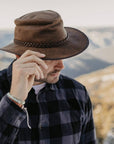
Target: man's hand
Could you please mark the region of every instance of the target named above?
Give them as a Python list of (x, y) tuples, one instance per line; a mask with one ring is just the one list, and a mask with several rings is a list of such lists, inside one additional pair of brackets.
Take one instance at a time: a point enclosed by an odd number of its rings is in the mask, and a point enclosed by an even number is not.
[(12, 81), (10, 93), (11, 95), (23, 101), (27, 98), (28, 94), (28, 93), (32, 87), (34, 82), (35, 77), (38, 81), (39, 80), (44, 78), (43, 71), (42, 72), (43, 68), (45, 70), (48, 68), (46, 64), (41, 58), (45, 57), (45, 55), (38, 52), (34, 52), (34, 51), (27, 50), (23, 55), (13, 63), (12, 74)]

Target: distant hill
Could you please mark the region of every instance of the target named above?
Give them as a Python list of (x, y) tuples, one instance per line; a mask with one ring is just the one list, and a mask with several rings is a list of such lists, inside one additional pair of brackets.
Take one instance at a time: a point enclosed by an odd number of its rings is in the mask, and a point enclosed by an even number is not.
[(98, 28), (86, 29), (86, 34), (87, 32), (90, 42), (89, 48), (88, 50), (89, 54), (90, 54), (95, 57), (104, 61), (106, 61), (110, 63), (114, 63), (114, 27), (109, 27), (111, 28)]
[[(114, 55), (113, 57), (114, 49), (114, 27), (113, 27), (105, 28), (78, 28), (81, 30), (86, 33), (89, 38), (90, 43), (88, 48), (83, 53), (78, 55), (78, 56), (64, 60), (65, 68), (62, 72), (62, 73), (71, 77), (74, 78), (81, 75), (88, 73), (104, 68), (113, 64), (114, 64)], [(0, 47), (2, 47), (12, 42), (13, 40), (13, 31), (5, 31), (1, 30), (0, 33)], [(13, 60), (14, 56), (10, 54), (10, 57), (8, 53), (0, 51), (0, 69), (7, 67), (12, 60)]]
[(62, 72), (62, 73), (71, 77), (74, 78), (78, 76), (92, 72), (106, 67), (112, 64), (106, 61), (101, 60), (103, 59), (96, 58), (96, 57), (91, 55), (88, 53), (84, 53), (79, 56), (75, 57), (74, 57), (70, 59), (65, 60), (64, 63), (65, 67)]
[(13, 34), (13, 31), (9, 30), (0, 30), (0, 47), (2, 47), (12, 42), (13, 42), (13, 36), (14, 38)]
[[(86, 86), (89, 93), (90, 97), (92, 101), (93, 107), (94, 118), (97, 132), (97, 137), (101, 140), (106, 139), (109, 133), (111, 136), (111, 130), (113, 130), (114, 128), (114, 65), (111, 66), (104, 69), (87, 74), (76, 78), (76, 80), (77, 80), (82, 83)], [(113, 137), (114, 140), (114, 135)], [(114, 130), (113, 133), (114, 134)], [(108, 142), (107, 144), (109, 144)]]

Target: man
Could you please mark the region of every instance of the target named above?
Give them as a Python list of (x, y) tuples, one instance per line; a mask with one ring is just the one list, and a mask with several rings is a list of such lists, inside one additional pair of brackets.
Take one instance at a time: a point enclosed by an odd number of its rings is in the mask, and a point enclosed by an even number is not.
[(93, 123), (92, 107), (91, 102), (86, 90), (86, 89), (83, 85), (72, 79), (62, 75), (60, 75), (60, 71), (64, 68), (62, 60), (76, 55), (80, 53), (87, 48), (88, 44), (88, 39), (86, 35), (80, 31), (76, 29), (68, 27), (63, 27), (63, 22), (60, 15), (53, 11), (48, 10), (46, 11), (40, 11), (27, 14), (15, 20), (16, 27), (15, 30), (14, 43), (10, 44), (0, 50), (9, 52), (14, 53), (17, 57), (8, 68), (0, 72), (0, 96), (1, 100), (0, 105), (0, 144), (68, 144), (96, 144), (94, 121)]

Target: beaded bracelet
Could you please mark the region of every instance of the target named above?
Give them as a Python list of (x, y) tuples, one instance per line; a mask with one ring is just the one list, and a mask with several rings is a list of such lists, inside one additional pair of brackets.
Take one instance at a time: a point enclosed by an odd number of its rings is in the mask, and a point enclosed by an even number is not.
[(19, 104), (24, 105), (25, 103), (25, 101), (22, 101), (17, 98), (13, 96), (8, 92), (7, 94), (10, 99), (11, 97), (11, 99)]

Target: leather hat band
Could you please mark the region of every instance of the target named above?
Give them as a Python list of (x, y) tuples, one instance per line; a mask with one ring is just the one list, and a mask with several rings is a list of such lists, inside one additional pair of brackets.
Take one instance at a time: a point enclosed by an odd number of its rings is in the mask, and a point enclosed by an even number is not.
[(58, 47), (62, 45), (64, 45), (64, 44), (67, 40), (68, 38), (68, 34), (67, 37), (64, 37), (66, 38), (60, 41), (54, 42), (46, 42), (42, 43), (44, 42), (39, 43), (33, 42), (26, 42), (15, 39), (14, 38), (14, 43), (18, 45), (20, 45), (26, 47), (30, 47), (41, 48), (45, 48)]

